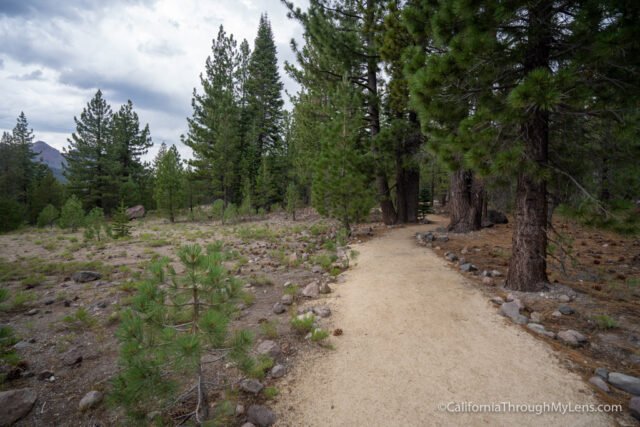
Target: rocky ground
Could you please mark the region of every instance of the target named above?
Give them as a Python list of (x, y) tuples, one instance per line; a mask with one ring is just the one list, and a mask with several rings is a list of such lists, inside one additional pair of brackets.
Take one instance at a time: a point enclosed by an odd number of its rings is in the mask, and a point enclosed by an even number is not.
[[(249, 295), (240, 307), (231, 327), (252, 329), (257, 337), (254, 353), (270, 355), (275, 363), (264, 380), (245, 379), (234, 367), (213, 358), (206, 363), (206, 372), (216, 379), (223, 377), (230, 386), (226, 392), (213, 392), (210, 400), (214, 407), (221, 398), (234, 401), (235, 412), (229, 419), (230, 424), (241, 425), (249, 420), (256, 425), (269, 425), (273, 420), (269, 402), (278, 394), (278, 380), (286, 375), (300, 351), (328, 351), (321, 342), (291, 329), (290, 318), (297, 316), (314, 316), (316, 326), (321, 326), (332, 310), (315, 300), (320, 294), (331, 292), (331, 285), (348, 265), (350, 255), (336, 232), (336, 225), (308, 211), (299, 213), (297, 222), (289, 221), (284, 214), (275, 214), (263, 219), (231, 225), (208, 222), (180, 221), (173, 225), (162, 219), (149, 218), (133, 221), (132, 236), (124, 240), (85, 241), (81, 232), (71, 233), (55, 229), (31, 229), (0, 236), (0, 281), (11, 297), (0, 306), (0, 325), (11, 327), (14, 336), (1, 336), (2, 361), (0, 365), (0, 425), (115, 425), (124, 422), (124, 413), (106, 403), (112, 377), (117, 370), (118, 344), (114, 334), (119, 324), (118, 311), (125, 306), (150, 260), (159, 256), (167, 256), (175, 261), (177, 247), (187, 243), (207, 244), (222, 240), (235, 257), (226, 265), (235, 276), (246, 282), (245, 289)], [(169, 423), (178, 423), (188, 402), (178, 401), (162, 414), (148, 414)], [(365, 228), (359, 233), (365, 236), (371, 232)]]
[(604, 403), (621, 404), (626, 411), (640, 420), (640, 239), (583, 227), (562, 218), (555, 218), (548, 268), (551, 285), (539, 293), (511, 292), (503, 287), (510, 254), (512, 226), (509, 222), (466, 234), (447, 233), (444, 228), (415, 235), (418, 243), (431, 248), (484, 292), (496, 307), (497, 311), (559, 352), (560, 358), (570, 369), (580, 374)]

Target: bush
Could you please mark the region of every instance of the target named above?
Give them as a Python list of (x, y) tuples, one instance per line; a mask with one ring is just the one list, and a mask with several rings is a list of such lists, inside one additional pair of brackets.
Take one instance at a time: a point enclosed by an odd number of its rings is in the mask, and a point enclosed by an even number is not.
[(119, 207), (112, 219), (112, 237), (117, 239), (120, 238), (125, 237), (130, 235), (130, 230), (129, 219), (123, 202), (121, 202)]
[(14, 230), (18, 228), (22, 225), (26, 213), (24, 206), (12, 199), (0, 199), (0, 232), (5, 232)]
[(232, 203), (230, 203), (224, 211), (223, 218), (223, 223), (234, 223), (237, 221), (238, 215), (238, 210), (236, 206)]
[(39, 213), (37, 220), (37, 227), (42, 228), (48, 226), (52, 227), (55, 221), (59, 216), (59, 211), (53, 205), (49, 204)]
[(213, 202), (211, 210), (211, 214), (213, 219), (216, 220), (223, 220), (224, 210), (224, 201), (220, 199), (218, 199)]
[(312, 331), (314, 329), (315, 319), (315, 315), (308, 313), (307, 314), (292, 318), (290, 323), (293, 329), (297, 332), (301, 334), (305, 334)]
[(85, 230), (84, 235), (87, 240), (91, 240), (95, 238), (97, 241), (101, 241), (101, 234), (105, 227), (105, 222), (104, 213), (102, 209), (103, 208), (95, 207), (88, 213), (85, 219)]
[(58, 222), (59, 226), (64, 229), (70, 229), (75, 232), (79, 227), (83, 225), (84, 219), (84, 212), (80, 200), (73, 194), (65, 203), (62, 208)]

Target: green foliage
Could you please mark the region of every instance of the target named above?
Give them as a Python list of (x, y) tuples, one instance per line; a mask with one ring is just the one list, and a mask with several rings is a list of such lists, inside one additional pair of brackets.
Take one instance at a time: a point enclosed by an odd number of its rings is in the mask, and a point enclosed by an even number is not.
[[(254, 337), (247, 331), (229, 332), (228, 325), (236, 304), (242, 294), (240, 283), (228, 274), (223, 265), (224, 255), (220, 250), (220, 245), (210, 245), (205, 252), (199, 245), (187, 245), (178, 250), (178, 257), (184, 268), (183, 275), (177, 275), (166, 258), (156, 260), (149, 266), (146, 279), (138, 285), (136, 296), (132, 296), (130, 308), (122, 312), (122, 322), (117, 334), (121, 344), (120, 361), (121, 370), (113, 382), (112, 401), (126, 408), (131, 417), (140, 417), (171, 402), (171, 393), (180, 387), (184, 387), (205, 405), (200, 405), (198, 420), (208, 419), (207, 387), (202, 368), (202, 357), (206, 352), (222, 349), (228, 350), (227, 357), (246, 373), (253, 374), (261, 362), (250, 357), (249, 352)], [(193, 378), (199, 387), (194, 387), (181, 381), (187, 378)]]
[(218, 199), (213, 202), (211, 210), (212, 219), (221, 221), (223, 220), (224, 210), (224, 202), (222, 199)]
[(63, 317), (62, 321), (71, 328), (78, 330), (84, 330), (89, 329), (95, 326), (97, 322), (95, 318), (84, 308), (80, 307), (73, 314)]
[(20, 227), (24, 222), (24, 206), (12, 199), (2, 198), (0, 201), (0, 232), (5, 232), (14, 230)]
[(640, 234), (640, 217), (632, 203), (624, 201), (613, 201), (604, 213), (602, 206), (589, 200), (581, 202), (575, 206), (568, 204), (562, 204), (557, 208), (556, 212), (564, 217), (571, 218), (584, 225), (591, 227), (610, 230), (623, 235), (636, 235)]
[(314, 315), (309, 313), (299, 316), (293, 317), (290, 322), (291, 325), (294, 330), (295, 331), (300, 334), (305, 334), (311, 332), (314, 328), (315, 324), (315, 320), (316, 320)]
[(294, 182), (290, 182), (287, 187), (286, 198), (286, 209), (288, 214), (291, 215), (292, 220), (296, 220), (296, 211), (300, 204), (298, 188)]
[(278, 337), (277, 324), (276, 322), (272, 321), (265, 321), (261, 323), (260, 322), (260, 327), (262, 334), (268, 338), (273, 339)]
[(85, 215), (80, 200), (73, 194), (65, 203), (62, 207), (58, 224), (62, 229), (70, 229), (75, 232), (79, 227), (83, 225)]
[(269, 400), (274, 398), (279, 394), (279, 390), (275, 387), (271, 386), (267, 387), (266, 386), (262, 392), (264, 394), (265, 398)]
[(618, 324), (616, 320), (607, 315), (596, 315), (598, 316), (594, 316), (594, 320), (596, 323), (599, 329), (607, 330), (608, 329), (612, 329), (618, 327)]
[(224, 211), (223, 219), (223, 223), (228, 224), (232, 224), (238, 221), (238, 210), (235, 204), (231, 203), (229, 203)]
[(311, 333), (311, 341), (316, 342), (320, 342), (324, 340), (329, 336), (329, 332), (323, 329), (319, 328), (315, 328)]
[(37, 223), (38, 227), (42, 228), (46, 226), (52, 227), (59, 216), (59, 211), (53, 205), (49, 204), (40, 212), (38, 216)]
[(112, 218), (111, 231), (111, 236), (116, 239), (126, 237), (130, 235), (130, 230), (129, 219), (124, 204), (125, 203), (121, 201), (120, 205), (115, 213)]
[(154, 162), (155, 176), (155, 190), (154, 195), (158, 208), (166, 213), (171, 222), (175, 222), (175, 220), (178, 210), (183, 207), (185, 194), (184, 191), (186, 177), (177, 148), (173, 144), (168, 150), (165, 144), (162, 144)]
[(103, 209), (95, 207), (89, 212), (85, 218), (84, 223), (85, 229), (84, 233), (85, 239), (90, 240), (94, 239), (100, 242), (102, 233), (105, 229), (106, 224), (105, 221)]

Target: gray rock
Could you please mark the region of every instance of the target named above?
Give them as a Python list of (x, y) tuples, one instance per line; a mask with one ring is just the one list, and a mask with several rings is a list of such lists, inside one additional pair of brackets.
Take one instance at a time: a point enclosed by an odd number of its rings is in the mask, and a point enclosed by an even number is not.
[(539, 334), (546, 336), (550, 338), (554, 338), (556, 334), (550, 331), (547, 331), (543, 325), (536, 323), (528, 323), (527, 325), (528, 329), (529, 329)]
[(598, 376), (605, 380), (608, 380), (609, 373), (608, 369), (601, 367), (595, 369), (594, 373)]
[(103, 393), (95, 390), (92, 390), (85, 395), (79, 402), (79, 410), (84, 411), (95, 407), (102, 401), (103, 397)]
[(243, 426), (240, 427), (256, 427), (255, 424), (248, 422), (247, 422), (241, 425)]
[(460, 266), (460, 270), (463, 272), (468, 272), (477, 271), (477, 267), (474, 265), (470, 263), (465, 263), (461, 265)]
[(498, 277), (502, 276), (502, 273), (500, 271), (496, 270), (492, 270), (491, 272), (491, 276), (494, 277)]
[(530, 316), (532, 322), (536, 323), (540, 323), (541, 322), (543, 318), (541, 313), (537, 312), (532, 312)]
[(268, 427), (274, 424), (276, 420), (276, 415), (268, 408), (264, 406), (260, 405), (252, 405), (248, 408), (247, 415), (248, 421), (258, 427)]
[(275, 314), (281, 314), (287, 311), (284, 305), (280, 302), (276, 302), (273, 307), (273, 309), (272, 309)]
[(632, 416), (638, 420), (640, 420), (640, 397), (633, 397), (630, 399), (629, 406), (629, 410)]
[(558, 333), (557, 338), (566, 344), (573, 346), (577, 346), (587, 341), (586, 337), (580, 333), (574, 330), (566, 330)]
[(240, 404), (237, 404), (235, 410), (235, 414), (237, 415), (241, 415), (245, 413), (245, 409), (244, 405)]
[(328, 294), (332, 292), (331, 288), (328, 283), (323, 283), (319, 285), (319, 293), (322, 294)]
[(322, 318), (326, 318), (330, 316), (331, 314), (331, 309), (327, 306), (321, 306), (317, 307), (314, 307), (312, 311), (316, 315)]
[(293, 302), (293, 296), (289, 294), (284, 294), (281, 299), (281, 303), (285, 305), (291, 305)]
[(458, 260), (458, 256), (451, 252), (447, 252), (446, 254), (445, 252), (445, 257), (448, 261), (453, 262), (457, 261)]
[(305, 287), (302, 292), (302, 296), (309, 298), (314, 298), (318, 296), (319, 294), (319, 284), (316, 282), (312, 282)]
[(261, 342), (258, 346), (256, 350), (258, 354), (267, 355), (275, 359), (281, 355), (281, 350), (279, 345), (274, 341), (270, 340), (266, 340)]
[(17, 350), (20, 350), (25, 349), (31, 347), (31, 345), (29, 342), (25, 341), (20, 341), (14, 345), (13, 348)]
[(37, 394), (35, 390), (31, 388), (24, 388), (0, 392), (0, 427), (10, 426), (23, 417), (28, 414), (35, 403), (37, 399)]
[(37, 376), (38, 380), (45, 381), (51, 380), (49, 379), (53, 377), (54, 377), (54, 372), (53, 372), (49, 370), (43, 370), (45, 371), (41, 371)]
[(128, 219), (130, 220), (138, 218), (141, 218), (145, 216), (145, 209), (143, 205), (137, 205), (127, 209), (126, 212)]
[(449, 239), (448, 235), (444, 234), (437, 236), (437, 241), (442, 242), (448, 242), (449, 240)]
[(597, 376), (594, 376), (589, 379), (589, 383), (590, 383), (597, 387), (601, 390), (607, 393), (610, 391), (610, 390), (607, 384), (601, 377), (596, 375)]
[(609, 383), (616, 387), (625, 391), (635, 396), (640, 396), (640, 378), (616, 372), (609, 373), (608, 379)]
[(80, 271), (73, 273), (73, 274), (71, 278), (77, 283), (83, 283), (97, 280), (101, 278), (101, 276), (99, 273), (91, 271)]
[(567, 295), (563, 294), (559, 296), (558, 299), (560, 302), (567, 303), (571, 301), (571, 298)]
[(34, 308), (26, 312), (25, 315), (29, 316), (33, 316), (39, 313), (39, 310)]
[(323, 272), (323, 268), (322, 267), (318, 265), (314, 265), (311, 270), (313, 274), (319, 274)]
[(575, 311), (572, 307), (564, 305), (561, 305), (558, 309), (559, 312), (564, 315), (570, 315), (575, 313)]
[(272, 378), (280, 378), (284, 376), (286, 372), (286, 368), (282, 365), (281, 364), (277, 364), (271, 369), (270, 374)]
[(562, 315), (562, 313), (561, 312), (556, 310), (556, 312), (555, 310), (552, 314), (552, 316), (557, 317), (561, 317)]
[(519, 313), (520, 307), (516, 301), (507, 302), (502, 304), (500, 309), (501, 314), (509, 318), (516, 323), (521, 324), (527, 324), (527, 318)]
[(245, 379), (240, 382), (240, 388), (242, 391), (256, 395), (264, 388), (264, 386), (260, 381), (253, 379)]
[(492, 303), (500, 306), (505, 302), (502, 298), (498, 296), (495, 296), (490, 299), (490, 300)]
[(62, 362), (67, 366), (73, 366), (81, 364), (83, 360), (83, 356), (78, 348), (74, 348), (62, 355)]

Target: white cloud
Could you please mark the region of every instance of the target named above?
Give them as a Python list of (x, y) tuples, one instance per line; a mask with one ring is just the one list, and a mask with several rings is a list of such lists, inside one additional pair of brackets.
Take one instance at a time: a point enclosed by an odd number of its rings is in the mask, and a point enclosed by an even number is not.
[[(0, 130), (11, 130), (20, 111), (24, 111), (37, 136), (58, 148), (66, 146), (66, 140), (75, 127), (73, 117), (79, 115), (97, 89), (101, 88), (115, 111), (130, 97), (143, 123), (149, 123), (154, 141), (179, 144), (179, 136), (186, 131), (186, 118), (191, 112), (190, 100), (193, 88), (199, 86), (199, 75), (203, 70), (206, 57), (210, 54), (211, 43), (221, 24), (240, 41), (245, 38), (253, 45), (260, 14), (266, 12), (271, 20), (281, 68), (285, 60), (292, 60), (288, 42), (293, 37), (300, 39), (301, 29), (297, 23), (286, 18), (286, 9), (279, 0), (190, 0), (124, 1), (107, 3), (78, 0), (78, 8), (72, 7), (73, 0), (65, 1), (68, 13), (52, 17), (53, 9), (48, 13), (4, 13), (0, 4), (0, 37), (3, 41), (0, 51), (0, 79)], [(295, 92), (296, 86), (281, 69), (281, 76), (287, 90)], [(181, 151), (189, 157), (188, 148), (181, 146)]]

